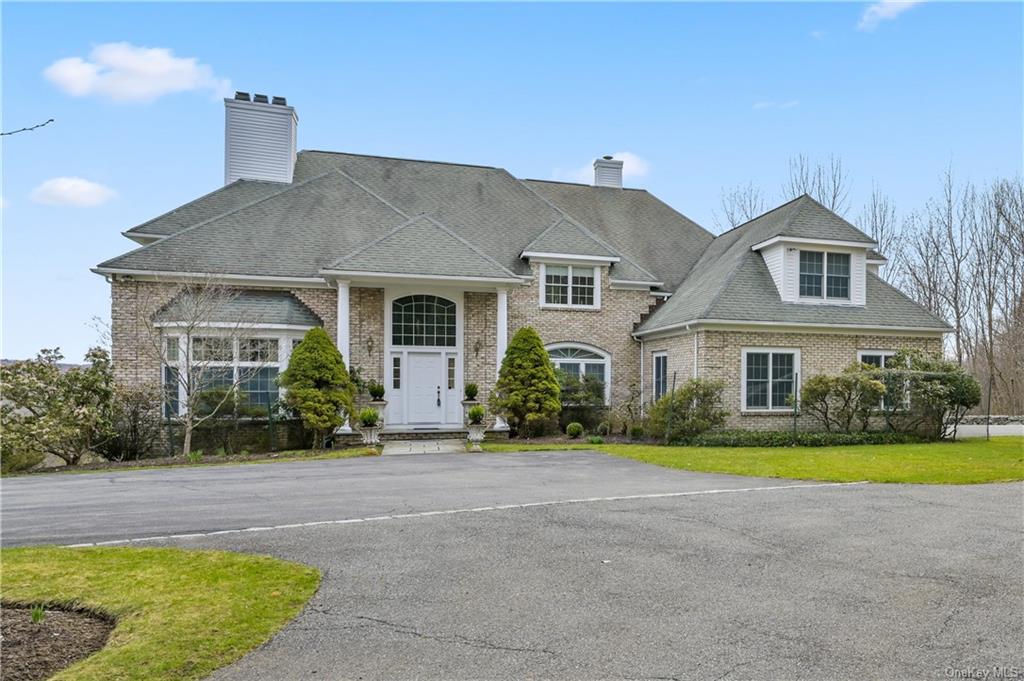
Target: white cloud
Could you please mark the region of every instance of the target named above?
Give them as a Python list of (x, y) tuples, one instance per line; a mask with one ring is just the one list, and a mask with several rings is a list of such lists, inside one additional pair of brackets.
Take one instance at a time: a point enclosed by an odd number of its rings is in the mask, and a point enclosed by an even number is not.
[(814, 39), (818, 41), (822, 40), (827, 36), (826, 31), (822, 30), (812, 30), (809, 35)]
[[(650, 163), (633, 152), (625, 151), (620, 151), (612, 154), (613, 158), (623, 161), (623, 178), (624, 182), (629, 179), (646, 177), (650, 171)], [(565, 180), (587, 184), (592, 184), (594, 177), (593, 161), (574, 169), (569, 170), (555, 169), (554, 174), (555, 179)]]
[(67, 205), (83, 207), (97, 206), (113, 198), (117, 195), (115, 191), (101, 184), (77, 177), (58, 177), (47, 180), (34, 189), (31, 194), (31, 199), (37, 203), (57, 205)]
[(894, 19), (916, 5), (922, 4), (923, 0), (881, 0), (870, 5), (865, 9), (857, 26), (860, 31), (874, 31), (881, 22)]
[(230, 90), (230, 81), (216, 77), (210, 66), (199, 63), (196, 58), (176, 57), (170, 49), (141, 47), (124, 42), (102, 44), (95, 47), (86, 59), (79, 57), (70, 57), (58, 60), (44, 70), (44, 76), (68, 94), (75, 96), (99, 95), (118, 101), (152, 101), (166, 94), (198, 90), (208, 90), (215, 96), (225, 96)]
[(782, 110), (795, 108), (800, 104), (799, 100), (788, 100), (784, 101), (758, 101), (753, 104), (753, 110), (774, 109)]

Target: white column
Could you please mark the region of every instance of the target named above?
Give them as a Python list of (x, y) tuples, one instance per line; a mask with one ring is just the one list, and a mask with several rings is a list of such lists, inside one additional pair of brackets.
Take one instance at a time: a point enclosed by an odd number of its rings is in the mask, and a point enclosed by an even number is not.
[(500, 369), (508, 344), (508, 291), (500, 288), (497, 292), (497, 317), (496, 340), (496, 372), (500, 371)]
[[(348, 281), (337, 280), (337, 347), (345, 362), (347, 367), (352, 368), (352, 359), (350, 353), (350, 285)], [(348, 418), (339, 430), (347, 433), (352, 431)]]

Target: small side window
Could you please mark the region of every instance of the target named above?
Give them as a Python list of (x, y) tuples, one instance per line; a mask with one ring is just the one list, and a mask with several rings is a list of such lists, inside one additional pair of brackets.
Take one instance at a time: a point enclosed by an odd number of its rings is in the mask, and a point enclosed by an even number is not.
[(395, 391), (401, 389), (401, 357), (397, 356), (393, 357), (392, 372), (392, 387)]

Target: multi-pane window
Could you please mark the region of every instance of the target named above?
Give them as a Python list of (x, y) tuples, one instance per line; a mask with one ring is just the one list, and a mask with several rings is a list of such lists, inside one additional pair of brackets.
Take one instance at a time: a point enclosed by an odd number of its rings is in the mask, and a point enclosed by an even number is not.
[(239, 340), (239, 362), (252, 362), (263, 363), (272, 362), (276, 363), (278, 360), (278, 340), (274, 338), (247, 338)]
[(841, 253), (827, 253), (826, 297), (840, 299), (850, 299), (850, 255)]
[(801, 298), (819, 298), (845, 300), (850, 299), (851, 256), (847, 253), (829, 253), (802, 250), (799, 254), (799, 294)]
[(823, 262), (823, 253), (810, 251), (799, 251), (799, 296), (804, 297), (822, 297)]
[(453, 347), (457, 345), (456, 328), (456, 304), (452, 301), (432, 295), (417, 294), (397, 299), (392, 303), (392, 344), (396, 346), (434, 346)]
[(583, 307), (592, 308), (597, 306), (596, 280), (597, 268), (571, 265), (544, 265), (544, 277), (543, 304), (550, 306)]
[(179, 339), (177, 336), (165, 337), (165, 357), (168, 362), (176, 362), (179, 358)]
[(163, 371), (164, 395), (164, 416), (168, 418), (179, 413), (179, 370), (175, 367), (165, 366)]
[(196, 337), (192, 338), (192, 357), (195, 362), (233, 362), (233, 340), (229, 337), (223, 337), (213, 336), (211, 337)]
[(263, 367), (247, 374), (247, 378), (243, 381), (240, 387), (250, 405), (269, 406), (276, 402), (279, 394), (277, 381), (278, 367)]
[(549, 356), (557, 370), (580, 380), (585, 376), (600, 381), (605, 388), (605, 398), (607, 402), (608, 392), (609, 359), (605, 356), (587, 348), (576, 346), (560, 346), (549, 350)]
[(667, 353), (658, 353), (653, 356), (653, 400), (657, 401), (667, 393)]
[(401, 356), (394, 356), (392, 363), (392, 388), (395, 390), (401, 390)]
[(569, 300), (569, 266), (556, 266), (550, 265), (545, 267), (545, 303), (551, 305), (567, 305)]
[(448, 390), (452, 390), (455, 388), (456, 378), (456, 358), (450, 355), (447, 359), (447, 386)]
[[(891, 351), (862, 351), (858, 353), (860, 363), (868, 365), (880, 369), (884, 369), (895, 353)], [(879, 405), (882, 410), (887, 409), (890, 403), (887, 399), (888, 395), (883, 395)], [(905, 397), (904, 403), (908, 402)], [(899, 386), (897, 385), (897, 391)]]
[(744, 353), (744, 377), (745, 409), (752, 410), (780, 410), (793, 408), (790, 402), (795, 394), (796, 387), (795, 382), (799, 364), (799, 355), (794, 351), (749, 350)]

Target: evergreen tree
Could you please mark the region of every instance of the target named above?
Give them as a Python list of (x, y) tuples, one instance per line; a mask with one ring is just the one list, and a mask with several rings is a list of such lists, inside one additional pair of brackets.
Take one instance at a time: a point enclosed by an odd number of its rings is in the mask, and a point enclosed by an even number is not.
[(519, 329), (509, 344), (502, 362), (498, 380), (490, 400), (491, 410), (504, 416), (511, 426), (520, 434), (528, 434), (533, 426), (557, 416), (561, 410), (559, 383), (554, 368), (538, 334), (532, 327), (527, 326)]
[(293, 349), (287, 369), (280, 375), (280, 385), (286, 389), (285, 403), (298, 412), (305, 426), (314, 433), (314, 448), (320, 448), (327, 433), (344, 423), (346, 416), (351, 415), (354, 408), (354, 388), (346, 368), (343, 357), (325, 331), (318, 326), (308, 331), (300, 344)]

